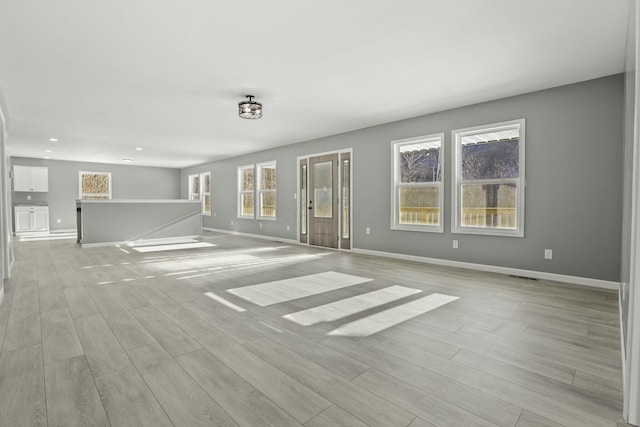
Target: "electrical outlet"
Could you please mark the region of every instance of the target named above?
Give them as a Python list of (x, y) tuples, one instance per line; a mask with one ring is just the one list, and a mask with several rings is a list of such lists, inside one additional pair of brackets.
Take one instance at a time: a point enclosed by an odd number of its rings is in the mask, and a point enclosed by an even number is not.
[(290, 227), (288, 224), (286, 228), (288, 232), (289, 230), (290, 232)]
[(57, 219), (56, 223), (57, 222), (59, 224), (63, 221), (61, 219)]
[(550, 249), (545, 249), (544, 252), (544, 259), (546, 259), (551, 260), (553, 255), (552, 252), (554, 252)]
[(215, 218), (217, 215), (217, 214), (214, 210), (213, 215)]
[(371, 233), (371, 231), (370, 227), (366, 227), (365, 229), (365, 233), (368, 235), (372, 234)]
[(457, 249), (458, 247), (458, 240), (453, 240), (453, 248)]
[(234, 225), (234, 221), (232, 219), (231, 221), (231, 225), (233, 226)]
[(297, 193), (293, 193), (293, 197), (295, 201), (297, 198)]
[(259, 228), (262, 228), (262, 222), (259, 223)]
[(31, 195), (27, 195), (27, 200), (31, 200)]

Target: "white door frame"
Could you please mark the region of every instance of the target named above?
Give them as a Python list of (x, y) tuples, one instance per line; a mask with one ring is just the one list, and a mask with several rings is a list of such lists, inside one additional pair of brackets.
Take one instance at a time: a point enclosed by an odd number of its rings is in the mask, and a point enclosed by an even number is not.
[[(300, 190), (301, 179), (300, 172), (300, 161), (305, 160), (309, 161), (310, 158), (319, 156), (337, 154), (340, 161), (340, 154), (350, 153), (350, 170), (349, 177), (350, 195), (349, 199), (350, 243), (350, 249), (343, 249), (341, 239), (338, 242), (338, 250), (350, 251), (354, 247), (353, 238), (353, 178), (353, 148), (344, 149), (315, 153), (296, 157), (296, 174), (297, 178), (296, 183), (296, 203), (297, 207), (296, 212), (296, 236), (298, 244), (309, 245), (309, 237), (306, 243), (300, 243), (300, 217), (301, 213), (300, 198), (301, 197)], [(338, 167), (338, 186), (342, 181), (342, 168)], [(342, 231), (342, 215), (338, 215), (338, 230)], [(338, 191), (340, 203), (342, 202), (342, 194)], [(307, 231), (309, 229), (307, 224)]]

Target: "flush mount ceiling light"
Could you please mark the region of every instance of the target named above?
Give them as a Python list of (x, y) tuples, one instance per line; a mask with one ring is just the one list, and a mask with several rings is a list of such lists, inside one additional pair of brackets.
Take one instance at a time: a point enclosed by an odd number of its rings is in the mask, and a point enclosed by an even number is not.
[(247, 101), (243, 101), (238, 104), (239, 108), (239, 117), (246, 119), (258, 119), (262, 117), (262, 104), (253, 100), (254, 96), (250, 95), (246, 95)]

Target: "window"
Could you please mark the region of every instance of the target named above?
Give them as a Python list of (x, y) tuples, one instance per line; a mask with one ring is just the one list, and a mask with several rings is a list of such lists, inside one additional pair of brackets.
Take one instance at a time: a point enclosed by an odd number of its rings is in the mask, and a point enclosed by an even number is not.
[(276, 162), (272, 161), (256, 165), (259, 186), (258, 191), (259, 192), (258, 197), (259, 204), (258, 209), (258, 218), (261, 219), (276, 220), (276, 204), (277, 196), (276, 191), (277, 181)]
[(452, 131), (452, 137), (454, 148), (453, 163), (454, 167), (452, 232), (520, 237), (524, 237), (524, 215), (525, 119)]
[(203, 204), (203, 215), (211, 215), (212, 210), (211, 187), (211, 172), (200, 173), (201, 196)]
[(111, 173), (107, 172), (101, 172), (79, 171), (79, 199), (112, 199)]
[(188, 199), (191, 200), (200, 200), (200, 193), (199, 174), (191, 174), (193, 175), (189, 175), (189, 195)]
[(392, 167), (393, 175), (392, 192), (392, 229), (420, 231), (443, 232), (443, 193), (442, 189), (443, 177), (443, 152), (442, 148), (444, 133), (392, 141)]
[(188, 192), (188, 196), (189, 200), (202, 200), (202, 215), (211, 215), (212, 208), (211, 195), (211, 172), (205, 172), (203, 173), (189, 175), (188, 180), (189, 189)]
[(254, 203), (254, 192), (255, 187), (254, 176), (255, 174), (254, 165), (244, 166), (238, 167), (238, 217), (243, 218), (255, 218)]

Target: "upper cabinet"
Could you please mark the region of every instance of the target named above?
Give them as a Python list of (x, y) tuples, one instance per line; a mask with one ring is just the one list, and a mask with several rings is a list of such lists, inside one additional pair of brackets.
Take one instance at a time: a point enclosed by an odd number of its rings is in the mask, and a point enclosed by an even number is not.
[(14, 191), (29, 192), (48, 192), (48, 167), (20, 166), (16, 165), (13, 166), (14, 178)]

